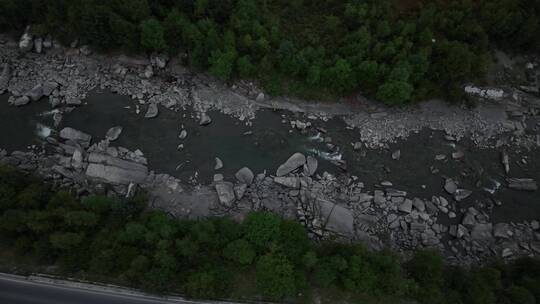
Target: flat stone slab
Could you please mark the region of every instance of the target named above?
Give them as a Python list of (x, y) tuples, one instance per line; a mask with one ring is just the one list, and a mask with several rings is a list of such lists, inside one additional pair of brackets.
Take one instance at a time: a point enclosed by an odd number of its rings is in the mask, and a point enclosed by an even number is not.
[(103, 164), (92, 163), (87, 166), (86, 174), (88, 177), (103, 180), (110, 183), (117, 184), (122, 184), (127, 185), (133, 183), (140, 184), (144, 182), (147, 176), (147, 172), (139, 170), (130, 170), (118, 167), (105, 165)]

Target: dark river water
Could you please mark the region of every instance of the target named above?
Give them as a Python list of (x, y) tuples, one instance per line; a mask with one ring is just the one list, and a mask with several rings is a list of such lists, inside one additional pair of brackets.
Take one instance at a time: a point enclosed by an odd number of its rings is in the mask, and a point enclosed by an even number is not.
[[(112, 144), (135, 150), (140, 149), (148, 159), (150, 168), (157, 172), (167, 173), (182, 179), (192, 177), (197, 171), (199, 183), (210, 183), (214, 173), (221, 173), (230, 179), (239, 168), (247, 166), (257, 174), (266, 170), (270, 174), (293, 153), (298, 152), (317, 157), (319, 161), (319, 173), (326, 171), (336, 174), (342, 171), (329, 161), (340, 156), (347, 161), (349, 174), (358, 176), (370, 191), (377, 188), (381, 181), (391, 181), (397, 189), (404, 190), (418, 197), (429, 198), (433, 195), (445, 195), (443, 187), (445, 177), (450, 177), (460, 182), (460, 187), (474, 191), (472, 196), (459, 206), (465, 208), (477, 202), (485, 202), (493, 199), (500, 200), (503, 204), (493, 210), (493, 222), (530, 220), (540, 218), (540, 192), (520, 192), (504, 188), (505, 173), (500, 162), (500, 151), (493, 149), (480, 149), (467, 140), (462, 140), (453, 147), (445, 140), (443, 132), (425, 130), (393, 145), (390, 150), (353, 150), (351, 143), (359, 140), (358, 130), (349, 130), (339, 118), (325, 122), (318, 120), (310, 121), (316, 127), (323, 127), (329, 133), (320, 135), (314, 127), (303, 133), (297, 130), (291, 131), (289, 121), (295, 119), (308, 120), (291, 112), (258, 111), (252, 127), (218, 112), (208, 112), (214, 122), (208, 126), (201, 127), (192, 110), (176, 112), (162, 108), (158, 117), (153, 119), (144, 119), (146, 107), (141, 105), (141, 114), (135, 114), (135, 102), (129, 98), (108, 93), (94, 93), (86, 100), (88, 104), (65, 115), (61, 127), (69, 126), (93, 135), (96, 140), (102, 139), (108, 129), (114, 126), (122, 126), (124, 130), (118, 141)], [(39, 133), (48, 133), (47, 129), (42, 126), (52, 126), (52, 115), (47, 115), (50, 108), (45, 100), (19, 108), (7, 106), (7, 96), (3, 94), (0, 98), (0, 147), (9, 150), (24, 150), (28, 145), (39, 144)], [(540, 181), (540, 160), (538, 149), (517, 155), (511, 151), (511, 177), (528, 177)], [(213, 170), (215, 156), (223, 160), (224, 168), (218, 171)], [(458, 149), (464, 152), (464, 158), (458, 161), (451, 159), (451, 154)], [(338, 148), (329, 147), (318, 138), (329, 137)], [(401, 160), (392, 160), (391, 153), (399, 148), (401, 152)], [(493, 195), (483, 188), (493, 189), (496, 181), (503, 184)], [(185, 140), (177, 138), (183, 127), (189, 133)], [(446, 154), (447, 161), (435, 161), (436, 154)], [(431, 173), (430, 167), (438, 168), (439, 172), (435, 174)], [(524, 157), (528, 165), (518, 165)], [(183, 149), (176, 149), (181, 144), (185, 145)]]

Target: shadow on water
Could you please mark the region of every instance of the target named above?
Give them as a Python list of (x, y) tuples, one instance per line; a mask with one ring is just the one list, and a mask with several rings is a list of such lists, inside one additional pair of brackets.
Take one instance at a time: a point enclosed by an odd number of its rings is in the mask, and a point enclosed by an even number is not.
[[(124, 130), (118, 141), (112, 144), (143, 151), (149, 161), (149, 165), (153, 170), (170, 174), (185, 180), (198, 172), (198, 180), (202, 183), (210, 183), (214, 173), (221, 173), (231, 180), (235, 172), (243, 166), (250, 167), (256, 174), (265, 170), (271, 175), (292, 153), (299, 152), (316, 156), (319, 160), (319, 173), (326, 171), (338, 174), (338, 169), (327, 160), (333, 151), (319, 137), (331, 137), (348, 164), (349, 174), (358, 176), (369, 191), (378, 187), (381, 181), (391, 181), (398, 189), (407, 191), (412, 196), (429, 198), (433, 195), (443, 195), (453, 202), (443, 189), (444, 179), (449, 177), (459, 181), (461, 188), (473, 190), (473, 194), (465, 202), (456, 203), (458, 208), (466, 208), (476, 203), (500, 200), (503, 205), (493, 208), (493, 222), (531, 220), (540, 218), (540, 192), (521, 192), (504, 188), (505, 176), (500, 160), (500, 151), (493, 149), (480, 149), (469, 140), (462, 140), (453, 147), (440, 131), (424, 130), (392, 145), (389, 150), (353, 150), (351, 143), (359, 140), (358, 130), (348, 130), (341, 119), (333, 119), (327, 122), (311, 121), (315, 127), (323, 127), (328, 130), (328, 134), (319, 134), (314, 127), (306, 132), (290, 131), (289, 121), (295, 119), (306, 119), (289, 112), (259, 111), (251, 126), (215, 111), (209, 112), (213, 122), (208, 126), (200, 127), (192, 110), (171, 111), (160, 107), (160, 115), (154, 119), (144, 119), (145, 106), (141, 106), (141, 113), (137, 115), (135, 111), (136, 103), (129, 98), (108, 93), (92, 93), (83, 107), (65, 115), (62, 125), (76, 128), (93, 135), (96, 141), (102, 139), (109, 128), (122, 125)], [(1, 95), (0, 100), (0, 147), (10, 150), (21, 149), (38, 142), (37, 124), (52, 125), (52, 118), (43, 114), (50, 110), (47, 103), (42, 101), (18, 108), (7, 105), (7, 95)], [(540, 182), (540, 160), (538, 150), (518, 154), (511, 152), (511, 170), (509, 177), (532, 178)], [(213, 171), (215, 157), (221, 158), (225, 165), (222, 170)], [(453, 160), (451, 154), (457, 150), (465, 152), (461, 160)], [(391, 152), (401, 149), (401, 160), (392, 160)], [(177, 138), (183, 127), (189, 133), (185, 140)], [(448, 156), (445, 161), (434, 160), (439, 153)], [(495, 182), (503, 184), (491, 194), (483, 188), (495, 190)], [(526, 158), (527, 166), (521, 163), (521, 158)], [(431, 167), (437, 169), (438, 173), (432, 173)], [(181, 144), (185, 145), (183, 149), (176, 149)], [(449, 222), (460, 221), (459, 217)], [(282, 115), (286, 116), (284, 124)]]

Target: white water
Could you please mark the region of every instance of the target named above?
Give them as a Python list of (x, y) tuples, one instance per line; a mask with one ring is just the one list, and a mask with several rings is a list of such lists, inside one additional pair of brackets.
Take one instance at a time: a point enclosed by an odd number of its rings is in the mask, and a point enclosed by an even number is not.
[(40, 123), (37, 123), (36, 126), (36, 133), (39, 137), (44, 138), (48, 137), (51, 135), (52, 129), (49, 127)]
[(323, 142), (324, 140), (324, 138), (322, 137), (320, 132), (318, 132), (317, 135), (311, 136), (308, 138), (310, 141), (314, 141)]
[(330, 161), (337, 161), (342, 160), (342, 154), (338, 152), (331, 153), (319, 150), (314, 148), (309, 148), (308, 151), (318, 156), (319, 158), (324, 159)]
[(53, 110), (44, 112), (43, 112), (38, 115), (44, 117), (48, 116), (51, 116), (55, 114), (60, 112), (60, 110), (56, 109)]

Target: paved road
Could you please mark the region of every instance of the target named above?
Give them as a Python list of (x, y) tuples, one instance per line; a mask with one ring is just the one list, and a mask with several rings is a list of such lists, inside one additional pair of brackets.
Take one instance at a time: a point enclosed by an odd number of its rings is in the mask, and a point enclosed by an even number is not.
[(202, 302), (195, 302), (180, 300), (167, 301), (149, 297), (124, 294), (84, 289), (66, 286), (60, 286), (47, 283), (36, 282), (14, 277), (0, 276), (0, 303), (3, 304), (150, 304), (179, 303), (183, 304), (192, 303), (204, 303)]

